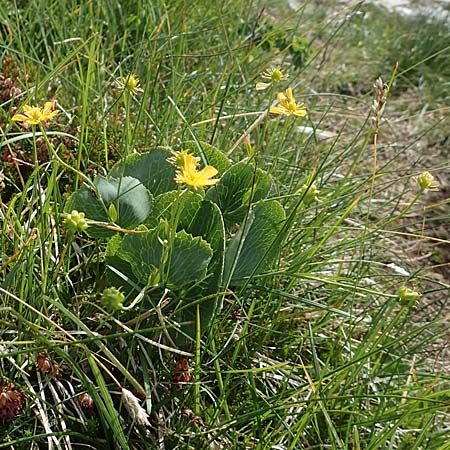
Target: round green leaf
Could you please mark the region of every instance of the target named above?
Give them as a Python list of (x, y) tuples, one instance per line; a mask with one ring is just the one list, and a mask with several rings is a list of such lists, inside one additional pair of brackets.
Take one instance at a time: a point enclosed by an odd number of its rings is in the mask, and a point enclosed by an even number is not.
[(170, 223), (174, 223), (177, 219), (177, 230), (186, 229), (193, 219), (203, 199), (202, 191), (197, 192), (186, 190), (182, 192), (176, 191), (170, 191), (159, 195), (155, 198), (152, 210), (144, 224), (150, 228), (153, 228), (157, 226), (161, 220), (165, 220)]
[(286, 218), (283, 206), (277, 200), (265, 200), (257, 203), (253, 206), (246, 221), (229, 243), (226, 253), (224, 275), (224, 283), (239, 284), (245, 277), (249, 277), (269, 269), (273, 262), (279, 251), (279, 245), (283, 238), (281, 231), (284, 225)]
[(207, 268), (213, 253), (210, 245), (200, 237), (194, 237), (183, 230), (171, 237), (167, 223), (161, 223), (158, 227), (141, 234), (129, 234), (123, 237), (121, 245), (115, 255), (129, 262), (135, 275), (141, 284), (147, 284), (150, 276), (154, 277), (158, 274), (161, 285), (177, 290), (194, 283), (202, 280), (206, 275)]
[(249, 201), (253, 203), (261, 199), (265, 198), (269, 191), (272, 183), (272, 179), (269, 174), (260, 169), (255, 169), (255, 167), (247, 162), (243, 161), (234, 165), (228, 170), (224, 174), (219, 182), (212, 188), (207, 191), (205, 198), (212, 201), (218, 205), (221, 211), (226, 225), (230, 229), (234, 224), (242, 222), (249, 208)]
[[(109, 223), (111, 219), (111, 215), (117, 218), (115, 223), (124, 228), (131, 229), (144, 222), (152, 207), (153, 197), (138, 179), (131, 177), (124, 177), (120, 179), (98, 177), (93, 181), (97, 191), (92, 190), (87, 187), (82, 188), (71, 196), (68, 201), (65, 208), (66, 211), (76, 210), (84, 213), (88, 219), (103, 222)], [(93, 237), (111, 237), (115, 232), (100, 227), (90, 226), (85, 233)]]
[(171, 154), (170, 149), (159, 147), (145, 153), (133, 154), (115, 164), (110, 173), (113, 177), (131, 176), (140, 180), (143, 185), (155, 196), (168, 191), (177, 189), (177, 185), (174, 180), (176, 169), (172, 164), (167, 161)]

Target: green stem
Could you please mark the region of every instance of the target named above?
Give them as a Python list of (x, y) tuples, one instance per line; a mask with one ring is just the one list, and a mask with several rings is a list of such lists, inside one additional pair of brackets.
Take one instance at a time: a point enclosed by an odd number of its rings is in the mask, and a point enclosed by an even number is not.
[(34, 125), (32, 125), (33, 141), (33, 164), (35, 168), (39, 165), (37, 153), (36, 138), (36, 126)]
[(130, 93), (126, 90), (125, 89), (124, 96), (124, 101), (126, 114), (125, 119), (125, 151), (123, 157), (124, 157), (128, 156), (131, 152), (132, 138), (131, 127), (130, 114), (130, 97), (131, 97)]
[(78, 175), (79, 179), (80, 178), (87, 183), (86, 184), (94, 189), (96, 189), (96, 187), (92, 181), (85, 175), (79, 170), (71, 166), (62, 160), (58, 155), (53, 147), (50, 143), (48, 139), (47, 135), (43, 127), (41, 125), (41, 131), (47, 145), (49, 152), (53, 158), (57, 160), (60, 165)]

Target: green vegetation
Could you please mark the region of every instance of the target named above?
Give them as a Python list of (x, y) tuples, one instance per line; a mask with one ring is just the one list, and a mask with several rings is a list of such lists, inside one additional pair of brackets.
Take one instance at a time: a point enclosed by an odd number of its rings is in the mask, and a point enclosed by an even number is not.
[(0, 4), (0, 119), (2, 164), (0, 174), (0, 448), (190, 449), (416, 449), (447, 450), (450, 440), (450, 374), (442, 352), (449, 337), (445, 324), (450, 292), (448, 162), (449, 30), (443, 20), (404, 17), (370, 6), (333, 10), (306, 2), (295, 12), (276, 2), (153, 0), (109, 1), (16, 1)]

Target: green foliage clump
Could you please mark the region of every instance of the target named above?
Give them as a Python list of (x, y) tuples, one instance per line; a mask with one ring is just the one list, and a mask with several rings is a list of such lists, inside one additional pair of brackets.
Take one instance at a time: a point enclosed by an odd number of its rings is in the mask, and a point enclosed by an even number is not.
[[(175, 182), (176, 169), (171, 162), (171, 151), (166, 148), (158, 148), (145, 153), (131, 155), (114, 166), (106, 178), (97, 178), (94, 182), (95, 189), (84, 187), (72, 195), (65, 206), (67, 211), (79, 210), (88, 217), (91, 225), (85, 232), (93, 237), (112, 237), (107, 249), (108, 280), (130, 293), (153, 288), (168, 289), (177, 297), (178, 305), (174, 303), (175, 313), (179, 307), (181, 313), (180, 320), (188, 324), (181, 329), (195, 337), (196, 307), (200, 308), (201, 326), (203, 333), (220, 307), (224, 293), (229, 286), (250, 282), (251, 278), (269, 269), (278, 253), (277, 247), (281, 241), (280, 232), (285, 225), (285, 211), (279, 201), (268, 199), (272, 183), (271, 176), (248, 161), (232, 165), (218, 149), (206, 144), (187, 142), (181, 146), (215, 164), (221, 176), (220, 181), (206, 192), (202, 190), (194, 191), (178, 188)], [(126, 234), (127, 229), (136, 230)], [(115, 213), (112, 220), (110, 210)], [(114, 234), (123, 231), (124, 235)], [(156, 305), (156, 298), (151, 302)]]

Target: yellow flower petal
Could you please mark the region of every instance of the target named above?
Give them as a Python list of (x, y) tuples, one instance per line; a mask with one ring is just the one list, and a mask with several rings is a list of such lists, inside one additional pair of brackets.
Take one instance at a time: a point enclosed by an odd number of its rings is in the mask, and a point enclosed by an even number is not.
[[(197, 174), (199, 177), (210, 178), (214, 176), (218, 173), (218, 170), (212, 166), (210, 166), (208, 165), (198, 172)], [(217, 182), (218, 180), (214, 181)]]
[(294, 102), (292, 91), (292, 87), (291, 89), (290, 87), (286, 89), (286, 97), (288, 102)]
[(48, 112), (49, 112), (53, 111), (54, 107), (54, 102), (46, 102), (44, 105), (43, 111)]
[(179, 184), (185, 184), (194, 188), (195, 189), (201, 187), (213, 185), (219, 181), (219, 179), (212, 179), (218, 172), (218, 170), (211, 166), (207, 166), (199, 171), (196, 169), (201, 159), (188, 153), (188, 150), (185, 150), (177, 152), (172, 152), (172, 156), (167, 160), (178, 168), (175, 175), (175, 182)]
[(277, 94), (277, 98), (279, 103), (282, 104), (286, 102), (286, 96), (282, 93), (281, 92)]
[(196, 168), (200, 160), (201, 159), (190, 154), (186, 154), (183, 158), (182, 164), (180, 167), (187, 171), (192, 170), (196, 170)]
[(285, 109), (280, 107), (271, 107), (270, 109), (270, 113), (280, 115), (285, 114)]
[(294, 115), (298, 117), (305, 117), (307, 114), (306, 110), (302, 109), (298, 109), (292, 113)]
[(12, 118), (13, 121), (27, 121), (28, 119), (28, 117), (22, 114), (15, 114)]
[(292, 90), (289, 86), (286, 91), (286, 95), (281, 92), (277, 94), (277, 98), (280, 106), (271, 107), (269, 111), (274, 114), (291, 116), (292, 115), (299, 117), (304, 117), (307, 113), (302, 103), (296, 103), (293, 96)]
[(30, 106), (28, 105), (24, 105), (23, 108), (23, 110), (26, 114), (36, 109), (40, 109), (39, 108)]

